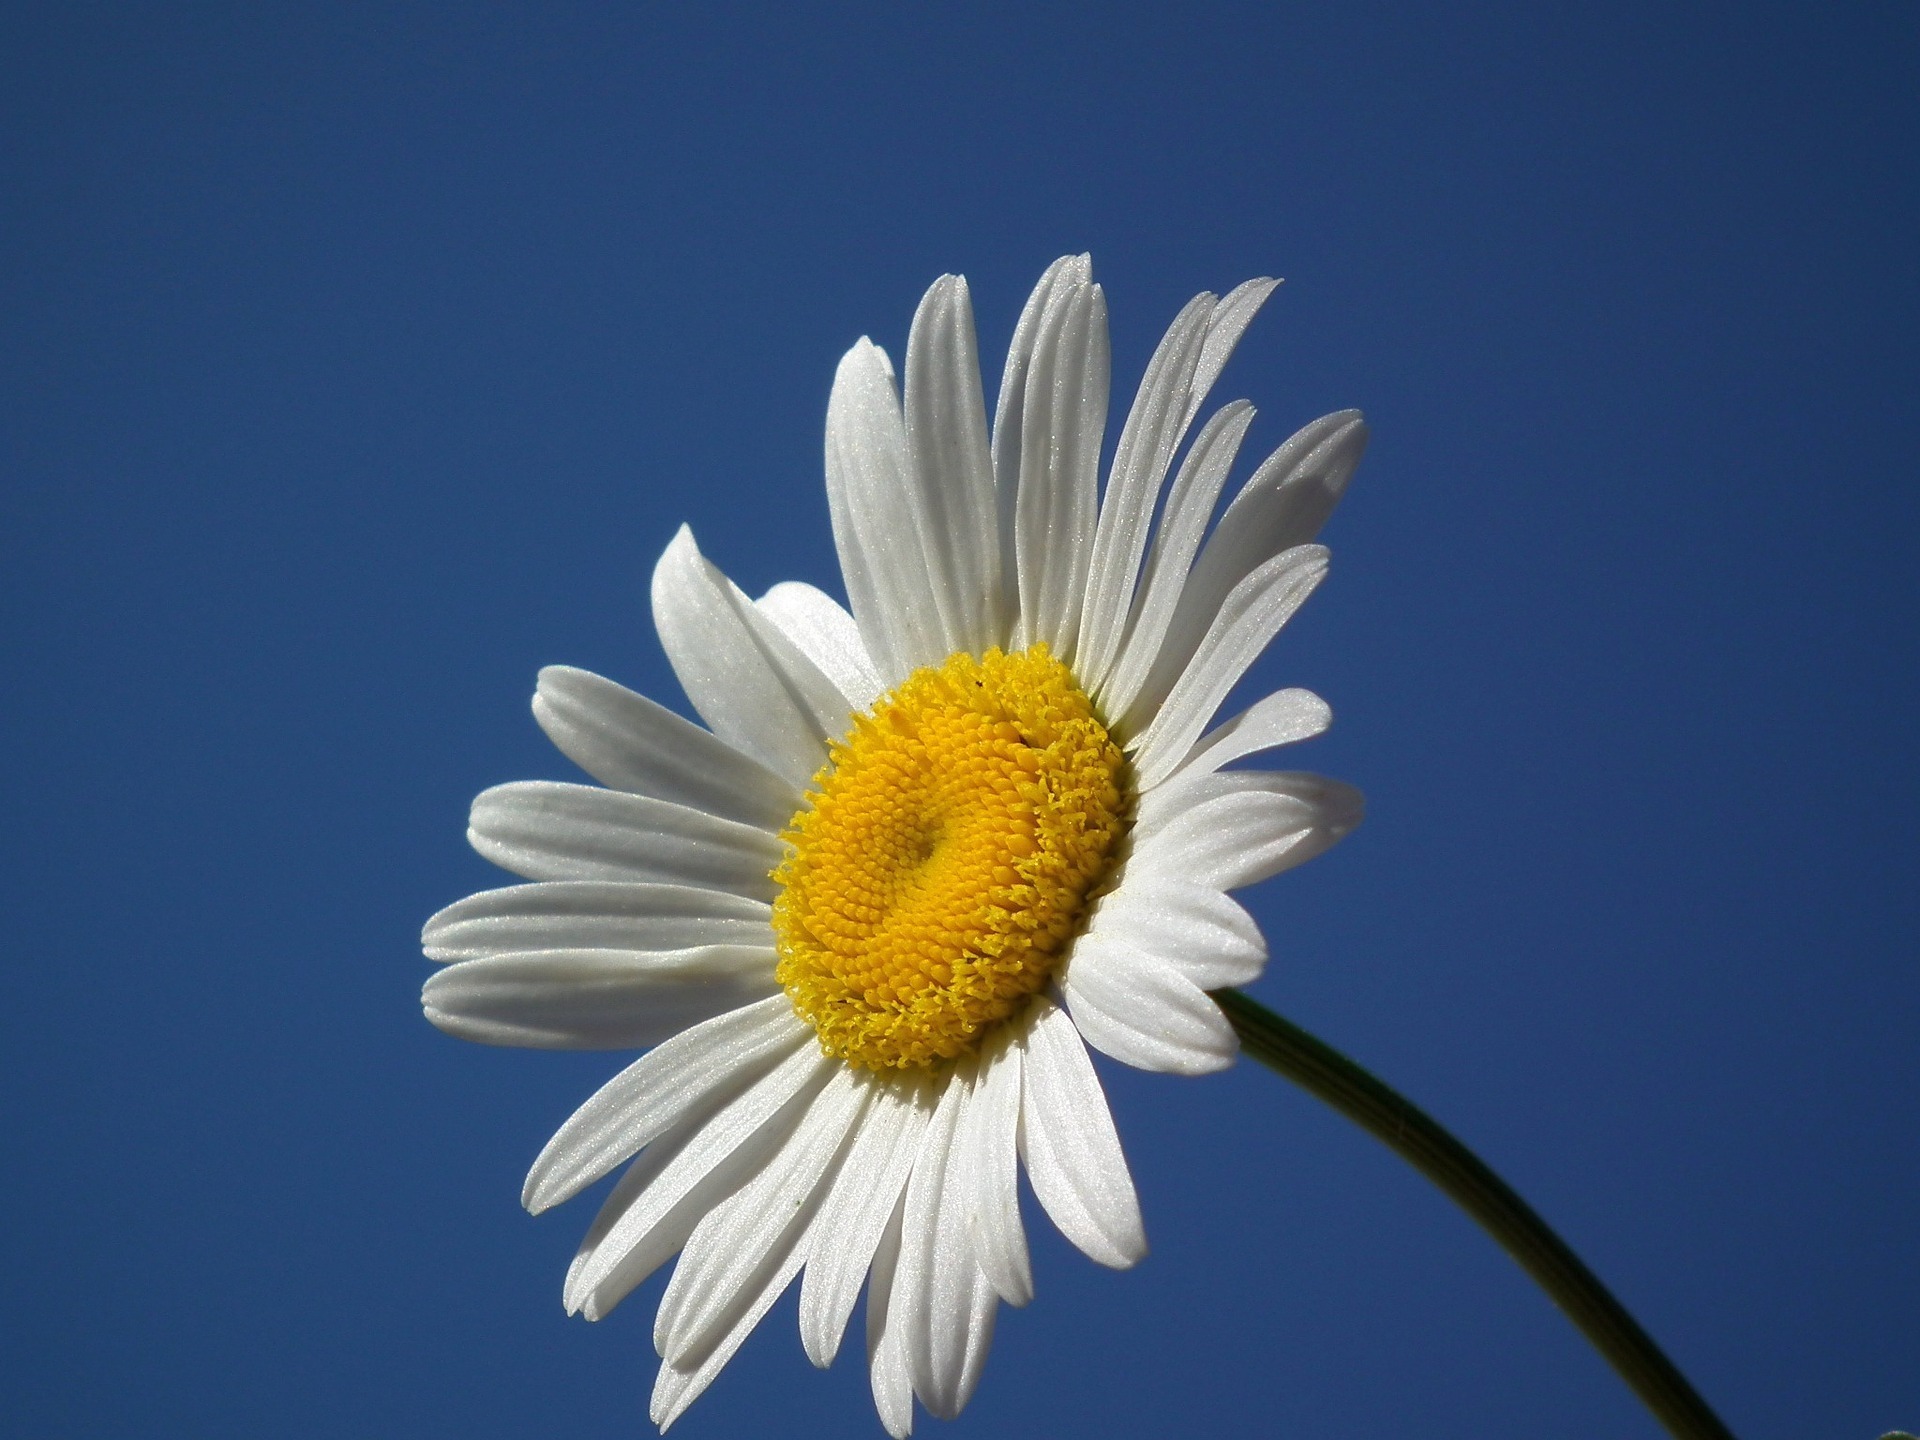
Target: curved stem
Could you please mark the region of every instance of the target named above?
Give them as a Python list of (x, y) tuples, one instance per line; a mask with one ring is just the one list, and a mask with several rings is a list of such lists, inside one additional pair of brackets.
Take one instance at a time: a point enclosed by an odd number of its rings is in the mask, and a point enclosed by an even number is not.
[(1580, 1259), (1512, 1189), (1436, 1121), (1349, 1058), (1242, 993), (1227, 989), (1211, 992), (1235, 1028), (1247, 1053), (1300, 1085), (1394, 1149), (1473, 1217), (1532, 1277), (1579, 1328), (1677, 1440), (1734, 1440), (1731, 1434), (1677, 1368)]

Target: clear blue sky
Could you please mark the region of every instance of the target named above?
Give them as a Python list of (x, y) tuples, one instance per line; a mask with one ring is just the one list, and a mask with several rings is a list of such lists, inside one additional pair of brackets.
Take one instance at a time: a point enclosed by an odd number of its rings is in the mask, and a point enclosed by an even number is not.
[[(1030, 283), (1056, 254), (1089, 249), (1110, 298), (1120, 395), (1183, 300), (1263, 272), (1287, 277), (1221, 384), (1260, 406), (1255, 443), (1347, 404), (1366, 409), (1377, 438), (1328, 539), (1334, 572), (1254, 677), (1316, 689), (1339, 718), (1298, 760), (1363, 786), (1371, 818), (1342, 848), (1253, 895), (1276, 959), (1255, 993), (1381, 1071), (1481, 1149), (1608, 1279), (1746, 1440), (1853, 1439), (1920, 1424), (1920, 922), (1916, 901), (1916, 267), (1920, 249), (1920, 26), (1910, 5), (1310, 6), (10, 6), (0, 21), (0, 806), (6, 905), (0, 1004), (0, 1432), (37, 1437), (636, 1437), (645, 1433), (653, 1288), (598, 1327), (562, 1318), (559, 1281), (592, 1202), (529, 1220), (516, 1203), (526, 1163), (617, 1058), (482, 1050), (420, 1020), (419, 922), (497, 876), (461, 840), (470, 795), (504, 779), (572, 776), (526, 712), (540, 664), (578, 663), (680, 704), (646, 614), (648, 572), (681, 521), (751, 590), (794, 577), (836, 586), (819, 451), (833, 363), (862, 332), (899, 351), (917, 295), (943, 270), (971, 277), (991, 376)], [(1246, 1065), (1200, 1082), (1104, 1070), (1140, 1186), (1154, 1254), (1133, 1274), (1101, 1272), (1035, 1223), (1039, 1299), (1004, 1319), (981, 1392), (952, 1436), (1630, 1437), (1656, 1434), (1618, 1383), (1503, 1255), (1388, 1153), (1272, 1076)], [(808, 1368), (787, 1302), (675, 1432), (688, 1437), (878, 1435), (860, 1364)]]

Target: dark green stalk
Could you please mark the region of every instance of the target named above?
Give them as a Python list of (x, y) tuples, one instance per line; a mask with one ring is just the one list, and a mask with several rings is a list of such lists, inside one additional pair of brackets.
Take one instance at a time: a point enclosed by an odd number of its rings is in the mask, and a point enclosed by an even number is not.
[(1512, 1189), (1436, 1121), (1349, 1058), (1242, 993), (1227, 988), (1212, 993), (1236, 1029), (1246, 1053), (1300, 1085), (1394, 1149), (1474, 1218), (1532, 1277), (1579, 1328), (1677, 1440), (1734, 1440), (1731, 1434), (1676, 1367), (1582, 1261)]

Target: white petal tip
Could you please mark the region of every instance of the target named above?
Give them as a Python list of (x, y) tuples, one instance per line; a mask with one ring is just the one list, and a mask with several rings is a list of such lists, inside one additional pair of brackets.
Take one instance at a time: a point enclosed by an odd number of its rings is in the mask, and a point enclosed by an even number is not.
[(817, 1322), (809, 1323), (803, 1312), (800, 1332), (803, 1351), (814, 1368), (825, 1369), (830, 1368), (836, 1358), (844, 1332), (825, 1334), (825, 1326)]
[(568, 1316), (579, 1315), (590, 1321), (600, 1319), (597, 1307), (593, 1302), (592, 1288), (582, 1282), (582, 1272), (577, 1270), (569, 1274), (563, 1292), (563, 1305)]
[(836, 383), (857, 379), (863, 371), (878, 370), (890, 382), (894, 379), (895, 373), (892, 361), (885, 349), (874, 342), (867, 336), (861, 336), (844, 355), (837, 366)]
[(1138, 1230), (1131, 1234), (1120, 1237), (1107, 1236), (1109, 1247), (1105, 1254), (1095, 1255), (1088, 1251), (1089, 1256), (1104, 1267), (1118, 1271), (1130, 1270), (1146, 1258), (1149, 1252), (1149, 1247), (1143, 1230)]

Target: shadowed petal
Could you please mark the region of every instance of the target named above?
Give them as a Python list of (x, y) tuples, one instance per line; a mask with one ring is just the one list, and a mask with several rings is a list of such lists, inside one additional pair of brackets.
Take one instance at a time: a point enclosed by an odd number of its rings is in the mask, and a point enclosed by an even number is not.
[(771, 946), (716, 945), (663, 953), (569, 950), (499, 955), (452, 964), (429, 978), (421, 996), (428, 1020), (447, 1033), (488, 1044), (557, 1049), (633, 1049), (655, 1044), (694, 1024), (768, 996), (779, 988), (774, 978), (775, 953)]
[(717, 735), (762, 764), (800, 791), (826, 761), (826, 741), (846, 730), (851, 715), (847, 698), (738, 588), (701, 555), (689, 529), (683, 526), (655, 566), (652, 588), (654, 619), (663, 647), (691, 702)]
[(553, 881), (512, 886), (476, 893), (433, 915), (423, 928), (422, 945), (429, 958), (443, 962), (541, 950), (589, 950), (663, 951), (718, 944), (773, 945), (769, 906), (764, 902), (719, 891), (667, 884), (573, 881)]
[(1112, 936), (1091, 934), (1082, 937), (1060, 982), (1075, 1024), (1086, 1041), (1119, 1061), (1143, 1069), (1190, 1075), (1209, 1073), (1231, 1065), (1239, 1045), (1231, 1025), (1211, 999), (1175, 967)]
[(1060, 1231), (1091, 1259), (1114, 1268), (1128, 1268), (1145, 1255), (1147, 1247), (1136, 1194), (1103, 1092), (1083, 1045), (1068, 1014), (1043, 997), (1035, 1001), (1037, 1013), (1021, 1041), (1026, 1052), (1020, 1146), (1034, 1192)]
[(799, 805), (799, 793), (792, 784), (706, 730), (638, 694), (590, 672), (562, 665), (541, 670), (532, 707), (536, 720), (559, 749), (603, 785), (683, 805), (725, 818), (778, 832)]

